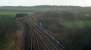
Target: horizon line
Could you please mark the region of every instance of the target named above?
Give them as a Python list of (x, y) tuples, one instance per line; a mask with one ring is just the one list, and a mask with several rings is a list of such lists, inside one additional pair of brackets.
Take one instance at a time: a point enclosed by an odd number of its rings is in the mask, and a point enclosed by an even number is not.
[(13, 6), (17, 7), (15, 6), (19, 7), (17, 6), (24, 7), (31, 6), (29, 7), (36, 6), (72, 6), (83, 7), (91, 7), (91, 6), (84, 6), (72, 5), (0, 5), (0, 7), (5, 7), (10, 6), (14, 7)]

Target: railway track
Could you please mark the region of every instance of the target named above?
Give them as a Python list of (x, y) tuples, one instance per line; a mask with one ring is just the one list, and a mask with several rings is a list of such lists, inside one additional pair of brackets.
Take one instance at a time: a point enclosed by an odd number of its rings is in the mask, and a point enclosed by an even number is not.
[[(36, 25), (35, 27), (33, 24), (32, 28), (33, 26), (33, 31), (39, 38), (39, 39), (43, 41), (45, 47), (46, 48), (48, 48), (45, 50), (63, 50), (64, 48), (63, 44), (59, 42), (59, 41), (55, 39), (56, 38), (50, 35), (52, 34), (48, 34), (50, 33), (45, 29), (44, 29), (40, 26)], [(39, 44), (39, 45), (43, 45), (43, 44)], [(37, 40), (38, 40), (38, 39), (37, 38)]]
[[(26, 22), (21, 24), (22, 25), (21, 29), (22, 27), (22, 31), (21, 42), (20, 49), (18, 50), (64, 50), (64, 46), (62, 42), (61, 44), (58, 40), (54, 39), (56, 38), (52, 36), (51, 33), (42, 27), (38, 25), (36, 25), (31, 22), (31, 23)], [(18, 40), (17, 42), (19, 42)], [(31, 26), (30, 27), (30, 25), (31, 25)]]

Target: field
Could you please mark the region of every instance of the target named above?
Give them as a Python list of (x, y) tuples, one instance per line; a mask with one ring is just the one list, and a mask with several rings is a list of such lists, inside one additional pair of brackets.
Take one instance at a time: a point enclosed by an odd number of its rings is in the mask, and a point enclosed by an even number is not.
[(86, 21), (81, 20), (79, 21), (66, 21), (64, 22), (64, 26), (68, 28), (80, 28), (91, 27), (91, 21), (89, 20), (84, 20)]

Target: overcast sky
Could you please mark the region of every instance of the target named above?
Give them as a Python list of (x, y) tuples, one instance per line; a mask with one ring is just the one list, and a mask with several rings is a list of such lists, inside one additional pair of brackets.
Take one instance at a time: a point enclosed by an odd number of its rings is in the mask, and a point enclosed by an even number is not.
[(91, 0), (0, 0), (0, 6), (29, 6), (42, 5), (67, 5), (80, 6), (91, 6)]

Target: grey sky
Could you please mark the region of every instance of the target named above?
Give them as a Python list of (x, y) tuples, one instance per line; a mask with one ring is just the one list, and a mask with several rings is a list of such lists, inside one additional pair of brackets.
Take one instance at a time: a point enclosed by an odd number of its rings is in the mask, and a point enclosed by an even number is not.
[(0, 6), (29, 6), (42, 5), (67, 5), (80, 6), (91, 6), (91, 0), (0, 0)]

